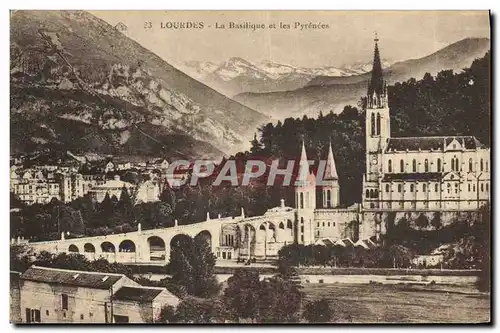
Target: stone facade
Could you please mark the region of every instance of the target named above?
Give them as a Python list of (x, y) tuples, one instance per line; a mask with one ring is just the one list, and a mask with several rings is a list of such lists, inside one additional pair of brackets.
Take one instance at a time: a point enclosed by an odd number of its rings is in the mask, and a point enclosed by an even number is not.
[[(163, 288), (143, 287), (123, 275), (115, 274), (66, 270), (32, 266), (26, 272), (21, 275), (20, 286), (20, 296), (21, 322), (26, 323), (106, 323), (117, 322), (125, 317), (132, 323), (151, 323), (157, 319), (162, 307), (168, 305), (177, 306), (179, 299)], [(133, 294), (128, 296), (133, 300), (116, 297), (126, 288), (137, 290), (134, 295), (150, 295), (146, 297), (134, 299)], [(153, 288), (155, 293), (150, 293)]]

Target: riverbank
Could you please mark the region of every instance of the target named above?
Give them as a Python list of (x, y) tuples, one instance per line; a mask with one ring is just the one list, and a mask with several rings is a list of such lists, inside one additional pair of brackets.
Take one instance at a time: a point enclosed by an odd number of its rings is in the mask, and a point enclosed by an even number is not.
[[(390, 268), (367, 268), (345, 267), (334, 268), (330, 267), (296, 267), (298, 275), (370, 275), (393, 276), (471, 276), (477, 276), (480, 270), (438, 269), (412, 269)], [(275, 266), (258, 264), (247, 266), (240, 264), (241, 265), (223, 266), (215, 266), (215, 274), (233, 274), (236, 270), (240, 269), (259, 272), (259, 274), (268, 275), (276, 274), (277, 270)], [(167, 274), (166, 266), (148, 265), (129, 265), (134, 274)]]

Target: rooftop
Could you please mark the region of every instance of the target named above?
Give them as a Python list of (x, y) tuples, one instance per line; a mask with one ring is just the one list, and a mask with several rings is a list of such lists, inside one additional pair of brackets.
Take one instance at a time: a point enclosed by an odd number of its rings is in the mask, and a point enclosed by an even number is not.
[(42, 267), (33, 265), (29, 268), (21, 275), (21, 279), (38, 282), (69, 285), (81, 287), (100, 289), (108, 289), (125, 276), (120, 274), (94, 272), (70, 270), (54, 268)]
[(117, 291), (113, 296), (113, 299), (118, 300), (132, 301), (139, 302), (150, 302), (154, 300), (159, 294), (165, 290), (164, 288), (146, 287), (142, 286), (138, 287), (134, 287), (124, 286)]
[(444, 150), (455, 138), (461, 146), (463, 143), (466, 149), (471, 149), (486, 148), (478, 139), (473, 136), (436, 136), (434, 137), (409, 137), (389, 138), (389, 139), (386, 151), (415, 151), (424, 150), (428, 151), (433, 150)]

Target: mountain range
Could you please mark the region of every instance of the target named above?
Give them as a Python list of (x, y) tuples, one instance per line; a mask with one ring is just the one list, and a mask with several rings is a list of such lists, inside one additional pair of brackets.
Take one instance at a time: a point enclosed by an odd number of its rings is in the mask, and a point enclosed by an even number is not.
[[(320, 111), (328, 112), (332, 110), (337, 113), (341, 111), (346, 104), (356, 106), (361, 97), (365, 95), (370, 73), (366, 72), (362, 74), (345, 76), (325, 75), (315, 77), (302, 87), (286, 91), (260, 92), (243, 92), (232, 98), (251, 108), (276, 119), (282, 119), (288, 117), (300, 117), (304, 115), (317, 116)], [(389, 66), (384, 66), (384, 76), (389, 85), (412, 78), (421, 79), (426, 72), (435, 75), (442, 70), (450, 69), (456, 71), (460, 71), (471, 64), (474, 59), (482, 57), (490, 48), (490, 40), (486, 38), (466, 38), (445, 47), (432, 54), (422, 58), (403, 61), (395, 63)]]
[(84, 11), (16, 11), (11, 14), (10, 52), (11, 56), (10, 78), (11, 90), (11, 152), (23, 152), (49, 148), (55, 150), (71, 151), (79, 154), (87, 152), (117, 155), (148, 155), (189, 158), (218, 158), (238, 150), (248, 142), (256, 127), (266, 122), (269, 118), (225, 96), (185, 74), (122, 33), (123, 29), (116, 29), (104, 21)]
[[(362, 74), (371, 71), (371, 63), (356, 63), (339, 67), (329, 66), (314, 68), (301, 67), (269, 61), (263, 61), (255, 64), (239, 57), (233, 57), (219, 64), (203, 61), (188, 61), (181, 65), (179, 68), (196, 79), (219, 91), (227, 96), (232, 96), (244, 92), (256, 92), (254, 93), (281, 91), (291, 90), (303, 87), (316, 77), (343, 77)], [(389, 62), (384, 61), (383, 66), (390, 66)]]

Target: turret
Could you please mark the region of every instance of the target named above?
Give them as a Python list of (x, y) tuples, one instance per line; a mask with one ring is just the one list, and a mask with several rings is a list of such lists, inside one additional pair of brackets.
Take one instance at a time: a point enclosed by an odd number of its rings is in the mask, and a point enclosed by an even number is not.
[(331, 208), (338, 207), (340, 203), (340, 193), (339, 195), (340, 190), (338, 178), (332, 147), (332, 146), (330, 141), (329, 146), (328, 154), (326, 162), (325, 171), (322, 184), (322, 199), (323, 208)]

